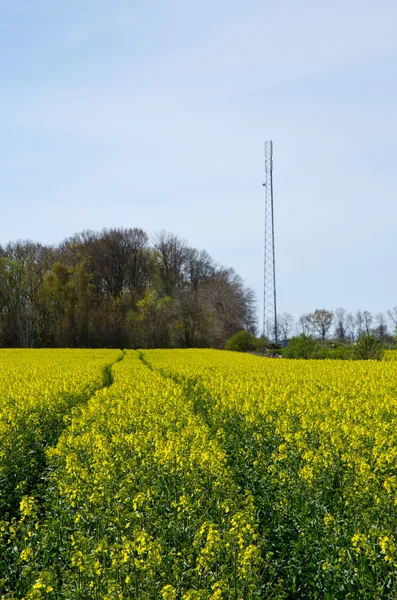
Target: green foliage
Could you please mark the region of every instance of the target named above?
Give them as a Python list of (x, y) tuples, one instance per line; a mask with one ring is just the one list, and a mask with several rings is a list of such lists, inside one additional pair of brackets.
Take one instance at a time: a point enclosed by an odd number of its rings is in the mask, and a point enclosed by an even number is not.
[(87, 231), (66, 240), (58, 247), (48, 247), (28, 241), (10, 243), (5, 247), (0, 246), (0, 347), (105, 347), (109, 348), (178, 346), (185, 347), (211, 347), (224, 348), (226, 340), (241, 327), (252, 329), (256, 321), (253, 291), (245, 288), (241, 278), (231, 269), (217, 266), (206, 252), (189, 247), (184, 240), (166, 232), (159, 232), (154, 241), (154, 247), (149, 247), (149, 237), (143, 230), (135, 228), (111, 228), (99, 232)]
[(322, 339), (325, 339), (328, 332), (332, 324), (333, 318), (333, 313), (325, 309), (316, 309), (314, 312), (307, 315), (307, 321), (316, 332), (319, 333)]
[(323, 340), (316, 340), (311, 337), (304, 334), (294, 337), (289, 342), (288, 347), (282, 351), (283, 357), (295, 359), (346, 360), (382, 360), (384, 351), (381, 341), (373, 335), (363, 333), (359, 338), (355, 346), (348, 344), (340, 344)]
[(345, 360), (351, 360), (353, 357), (353, 348), (351, 345), (347, 345), (334, 343), (325, 343), (317, 342), (315, 346), (314, 352), (312, 358), (315, 359), (324, 359)]
[(393, 349), (394, 350), (386, 350), (384, 351), (383, 360), (397, 360), (397, 350)]
[(382, 360), (384, 351), (381, 341), (373, 335), (369, 335), (363, 332), (360, 336), (355, 346), (354, 351), (354, 358), (358, 360)]
[(287, 347), (283, 351), (283, 355), (285, 358), (302, 359), (309, 359), (314, 357), (315, 350), (316, 344), (312, 336), (308, 336), (302, 333), (301, 335), (293, 337), (289, 342)]
[(262, 347), (263, 340), (258, 340), (250, 331), (246, 330), (239, 331), (227, 340), (226, 343), (225, 349), (231, 351), (246, 352), (259, 350), (260, 347)]
[(261, 337), (259, 338), (255, 338), (255, 348), (257, 352), (263, 352), (264, 350), (268, 345), (268, 341), (265, 337)]
[(171, 296), (161, 297), (156, 290), (149, 289), (138, 303), (135, 311), (131, 311), (128, 316), (131, 327), (133, 343), (137, 347), (169, 347), (171, 340), (171, 333), (172, 327), (175, 323), (175, 302)]

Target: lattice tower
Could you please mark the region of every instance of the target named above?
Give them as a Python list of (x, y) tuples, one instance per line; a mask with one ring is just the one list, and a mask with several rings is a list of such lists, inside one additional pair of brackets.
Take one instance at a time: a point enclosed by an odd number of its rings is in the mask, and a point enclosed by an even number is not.
[(265, 236), (264, 259), (264, 297), (263, 320), (263, 331), (265, 336), (271, 341), (278, 342), (277, 319), (276, 296), (276, 280), (275, 257), (274, 213), (273, 190), (273, 142), (268, 140), (265, 144), (265, 181), (264, 185), (265, 195)]

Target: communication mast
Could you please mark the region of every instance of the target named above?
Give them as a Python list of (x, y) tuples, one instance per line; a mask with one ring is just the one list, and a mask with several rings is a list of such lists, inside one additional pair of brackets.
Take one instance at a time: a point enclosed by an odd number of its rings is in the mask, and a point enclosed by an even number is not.
[(273, 142), (268, 140), (265, 144), (265, 183), (263, 184), (265, 191), (265, 233), (264, 256), (264, 297), (263, 320), (263, 331), (265, 336), (271, 341), (278, 342), (276, 296), (275, 256), (274, 217), (273, 194)]

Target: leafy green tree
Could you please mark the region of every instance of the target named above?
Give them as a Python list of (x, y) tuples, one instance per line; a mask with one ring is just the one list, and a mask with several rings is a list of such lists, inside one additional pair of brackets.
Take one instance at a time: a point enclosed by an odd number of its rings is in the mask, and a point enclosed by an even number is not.
[(325, 339), (333, 321), (333, 313), (324, 309), (317, 309), (312, 313), (308, 314), (306, 318), (312, 329), (320, 335), (321, 339)]
[(169, 296), (161, 297), (156, 290), (150, 289), (146, 291), (144, 297), (138, 302), (135, 310), (130, 311), (128, 318), (131, 330), (132, 346), (145, 348), (149, 347), (158, 348), (170, 346), (172, 339), (173, 328), (176, 322), (176, 311), (175, 300)]
[(250, 331), (246, 330), (241, 330), (236, 333), (231, 337), (227, 340), (225, 348), (230, 351), (237, 351), (241, 352), (254, 351), (258, 348), (257, 339)]
[(288, 344), (287, 348), (284, 349), (283, 353), (283, 357), (287, 358), (302, 359), (309, 359), (314, 357), (316, 346), (315, 340), (309, 335), (303, 333), (298, 336), (291, 338)]
[(382, 360), (384, 352), (384, 348), (383, 347), (380, 339), (375, 337), (375, 335), (364, 333), (362, 333), (359, 337), (354, 349), (354, 359), (359, 360)]
[(73, 293), (70, 281), (73, 270), (62, 263), (58, 262), (52, 266), (51, 270), (46, 276), (44, 282), (43, 291), (46, 303), (47, 317), (47, 325), (46, 329), (47, 339), (47, 343), (52, 346), (58, 346), (63, 347), (72, 345), (72, 335), (70, 331), (70, 326), (73, 322), (72, 309), (73, 311)]

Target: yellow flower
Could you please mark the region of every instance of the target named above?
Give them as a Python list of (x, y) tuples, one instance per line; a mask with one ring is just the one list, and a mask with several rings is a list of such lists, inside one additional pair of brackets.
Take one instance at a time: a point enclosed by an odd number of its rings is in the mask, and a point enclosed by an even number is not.
[(177, 597), (177, 593), (174, 587), (170, 585), (167, 585), (162, 588), (161, 593), (163, 600), (175, 600)]

